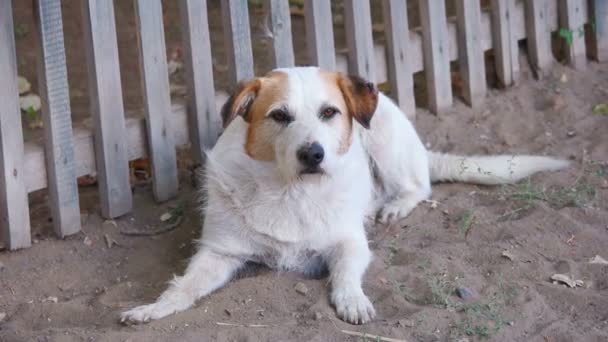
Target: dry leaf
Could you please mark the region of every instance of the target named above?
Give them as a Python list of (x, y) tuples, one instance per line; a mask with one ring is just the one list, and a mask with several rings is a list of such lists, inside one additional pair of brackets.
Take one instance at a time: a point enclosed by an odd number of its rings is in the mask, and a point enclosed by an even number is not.
[(601, 257), (602, 256), (597, 255), (593, 257), (589, 260), (590, 265), (591, 264), (595, 264), (608, 265), (608, 261)]
[(19, 94), (21, 95), (26, 93), (30, 91), (31, 89), (31, 85), (29, 81), (24, 77), (20, 76), (18, 76), (18, 84)]
[(551, 276), (551, 280), (561, 283), (565, 284), (570, 287), (573, 288), (584, 285), (584, 282), (581, 280), (575, 280), (568, 276), (569, 275), (561, 274), (553, 274), (555, 275)]
[(506, 258), (512, 261), (515, 261), (516, 257), (516, 256), (508, 251), (507, 252), (506, 250), (502, 252), (501, 256)]
[(165, 222), (171, 219), (174, 216), (169, 212), (168, 212), (164, 213), (164, 214), (160, 216), (160, 220), (163, 222)]

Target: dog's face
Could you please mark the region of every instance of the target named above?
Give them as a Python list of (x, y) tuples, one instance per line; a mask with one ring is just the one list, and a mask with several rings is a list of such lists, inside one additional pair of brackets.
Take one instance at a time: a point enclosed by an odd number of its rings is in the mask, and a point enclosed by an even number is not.
[(351, 145), (354, 124), (359, 124), (368, 129), (377, 105), (378, 95), (376, 87), (371, 83), (360, 78), (326, 71), (313, 67), (299, 67), (301, 68), (277, 69), (264, 76), (239, 84), (222, 109), (222, 117), (225, 128), (237, 114), (241, 116), (249, 123), (245, 147), (246, 153), (253, 159), (264, 161), (274, 161), (281, 175), (288, 181), (300, 179), (305, 176), (331, 174), (335, 172), (340, 159), (348, 152)]

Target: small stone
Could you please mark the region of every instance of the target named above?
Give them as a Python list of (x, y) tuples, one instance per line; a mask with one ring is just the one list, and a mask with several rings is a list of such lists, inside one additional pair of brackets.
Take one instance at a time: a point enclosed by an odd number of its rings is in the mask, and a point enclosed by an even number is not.
[(2, 322), (6, 319), (7, 315), (5, 312), (0, 312), (0, 322)]
[(314, 315), (314, 320), (318, 320), (317, 321), (321, 319), (323, 317), (321, 313), (319, 312), (315, 312)]
[(567, 137), (572, 137), (576, 136), (576, 132), (574, 131), (568, 131), (567, 133)]
[(474, 292), (470, 289), (465, 287), (460, 287), (456, 288), (456, 293), (458, 297), (466, 301), (473, 299), (475, 296)]
[(398, 321), (398, 325), (401, 327), (408, 327), (410, 328), (414, 326), (414, 321), (412, 320), (406, 319), (402, 319)]
[(305, 295), (307, 294), (309, 290), (308, 289), (304, 283), (298, 282), (294, 287), (295, 291), (300, 294)]
[(0, 263), (0, 271), (3, 271), (5, 269), (5, 265), (1, 262)]
[(42, 301), (44, 302), (47, 302), (58, 303), (58, 298), (54, 296), (50, 296), (46, 298)]
[(223, 311), (227, 314), (225, 315), (232, 316), (232, 314), (230, 310), (226, 309)]
[(566, 74), (565, 73), (563, 74), (562, 75), (560, 79), (560, 82), (564, 83), (568, 82), (568, 78)]
[(508, 322), (509, 327), (510, 326), (514, 326), (514, 322), (513, 321), (509, 321), (511, 322)]
[(83, 242), (85, 245), (90, 247), (93, 243), (91, 239), (87, 236), (86, 236), (83, 241)]

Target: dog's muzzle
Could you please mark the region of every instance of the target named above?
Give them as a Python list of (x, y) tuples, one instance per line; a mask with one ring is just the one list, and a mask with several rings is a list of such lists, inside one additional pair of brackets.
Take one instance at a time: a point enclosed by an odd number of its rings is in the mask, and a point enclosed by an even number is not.
[(320, 165), (324, 158), (324, 148), (317, 142), (311, 143), (313, 144), (303, 146), (298, 149), (296, 153), (298, 161), (302, 164), (303, 168), (301, 172), (303, 174), (308, 174), (321, 173), (322, 171)]

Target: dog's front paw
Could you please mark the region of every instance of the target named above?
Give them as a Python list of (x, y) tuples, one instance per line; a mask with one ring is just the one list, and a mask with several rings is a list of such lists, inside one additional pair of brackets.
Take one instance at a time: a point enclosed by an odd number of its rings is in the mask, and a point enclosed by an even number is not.
[(356, 291), (352, 291), (341, 289), (333, 291), (332, 297), (332, 301), (336, 308), (337, 313), (340, 318), (345, 321), (352, 324), (364, 324), (372, 320), (375, 316), (375, 311), (372, 304), (365, 294), (360, 290)]
[(125, 312), (121, 313), (120, 318), (120, 322), (124, 324), (135, 324), (146, 323), (150, 321), (162, 318), (175, 312), (175, 310), (171, 310), (162, 304), (156, 303), (151, 304), (139, 306)]
[(407, 217), (415, 206), (415, 203), (407, 199), (398, 199), (390, 202), (385, 205), (379, 212), (377, 216), (377, 220), (379, 223), (386, 224), (394, 222), (406, 217)]

